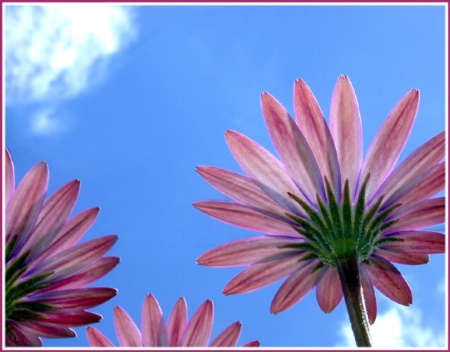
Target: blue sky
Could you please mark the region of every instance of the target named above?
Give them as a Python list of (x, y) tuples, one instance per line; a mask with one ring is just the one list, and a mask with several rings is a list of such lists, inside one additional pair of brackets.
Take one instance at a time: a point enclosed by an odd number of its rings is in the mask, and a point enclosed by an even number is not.
[[(84, 4), (84, 8), (47, 6), (32, 10), (14, 6), (6, 8), (6, 73), (5, 142), (14, 160), (18, 180), (38, 161), (47, 160), (50, 170), (49, 194), (74, 178), (81, 179), (81, 192), (74, 214), (93, 206), (101, 206), (99, 218), (85, 238), (89, 239), (112, 233), (119, 234), (119, 241), (108, 254), (122, 257), (120, 265), (95, 285), (118, 287), (118, 296), (94, 310), (105, 318), (95, 326), (117, 344), (113, 324), (113, 307), (120, 304), (140, 325), (140, 313), (145, 294), (151, 293), (157, 298), (167, 318), (178, 297), (185, 296), (191, 314), (208, 298), (213, 300), (215, 308), (213, 337), (238, 319), (244, 325), (239, 344), (258, 338), (265, 347), (348, 346), (348, 319), (344, 303), (328, 315), (319, 310), (314, 291), (288, 311), (275, 315), (269, 313), (270, 302), (281, 282), (248, 294), (225, 296), (221, 293), (226, 283), (242, 269), (217, 269), (198, 266), (194, 260), (205, 251), (226, 242), (256, 234), (216, 221), (192, 207), (194, 201), (225, 199), (195, 172), (195, 165), (211, 165), (241, 172), (225, 143), (224, 132), (229, 129), (241, 132), (273, 151), (261, 114), (259, 98), (263, 90), (271, 93), (293, 114), (292, 93), (294, 79), (301, 78), (309, 84), (327, 117), (332, 92), (339, 74), (347, 74), (353, 83), (360, 105), (366, 149), (386, 116), (398, 100), (412, 88), (421, 89), (421, 99), (418, 117), (402, 158), (445, 128), (446, 67), (445, 54), (445, 6), (308, 6), (304, 5), (282, 6), (265, 5), (243, 6), (141, 6), (113, 7)], [(395, 305), (379, 294), (379, 315), (371, 330), (376, 346), (443, 346), (446, 341), (445, 255), (432, 255), (430, 264), (416, 267), (397, 265), (411, 286), (414, 296), (413, 306), (406, 308)], [(44, 340), (47, 346), (87, 346), (85, 328), (79, 328), (75, 339)]]

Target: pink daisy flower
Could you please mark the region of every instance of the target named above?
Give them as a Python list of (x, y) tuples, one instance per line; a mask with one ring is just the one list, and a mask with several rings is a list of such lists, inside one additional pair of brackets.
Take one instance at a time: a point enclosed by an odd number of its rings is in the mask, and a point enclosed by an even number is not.
[[(164, 321), (163, 314), (158, 302), (150, 293), (145, 298), (142, 310), (141, 331), (124, 309), (118, 306), (114, 310), (114, 320), (116, 333), (120, 346), (125, 347), (226, 347), (235, 346), (239, 338), (242, 323), (237, 322), (233, 323), (217, 336), (215, 340), (208, 345), (211, 333), (214, 313), (212, 300), (206, 300), (197, 310), (189, 321), (188, 318), (187, 305), (183, 296), (177, 301), (166, 324)], [(87, 326), (87, 334), (89, 342), (92, 347), (114, 347), (113, 343), (98, 330)], [(251, 341), (243, 346), (250, 347), (259, 347), (259, 341)]]
[(86, 286), (103, 276), (114, 268), (120, 260), (116, 257), (102, 257), (117, 240), (117, 235), (110, 235), (82, 243), (78, 243), (96, 219), (99, 209), (93, 208), (82, 212), (68, 219), (78, 197), (80, 182), (75, 179), (59, 189), (45, 200), (48, 183), (49, 173), (46, 162), (40, 162), (32, 168), (15, 189), (14, 166), (9, 152), (5, 149), (5, 202), (6, 206), (5, 237), (6, 244), (5, 257), (5, 326), (6, 346), (42, 346), (41, 337), (51, 338), (70, 337), (77, 336), (72, 328), (97, 322), (103, 317), (86, 310), (104, 302), (116, 295), (117, 291), (112, 288), (87, 288)]
[(296, 121), (292, 119), (284, 107), (268, 93), (262, 93), (261, 102), (265, 122), (279, 159), (251, 139), (235, 131), (226, 131), (226, 140), (233, 155), (247, 176), (215, 167), (200, 166), (196, 169), (210, 184), (232, 200), (230, 201), (202, 201), (194, 204), (196, 208), (221, 221), (265, 234), (226, 243), (203, 254), (196, 260), (199, 264), (215, 267), (248, 266), (226, 285), (224, 294), (246, 293), (286, 278), (271, 303), (271, 313), (278, 313), (293, 306), (315, 287), (318, 304), (324, 312), (331, 312), (340, 302), (348, 289), (346, 282), (356, 279), (356, 284), (363, 288), (364, 300), (370, 323), (375, 321), (377, 309), (374, 287), (390, 299), (402, 305), (411, 305), (412, 293), (405, 279), (392, 263), (411, 264), (426, 264), (430, 254), (445, 252), (445, 236), (441, 233), (423, 229), (445, 221), (445, 197), (434, 197), (445, 188), (445, 138), (444, 131), (428, 141), (397, 166), (397, 162), (410, 134), (419, 107), (419, 90), (411, 90), (394, 107), (379, 130), (363, 160), (362, 128), (358, 103), (351, 83), (347, 76), (340, 76), (332, 96), (329, 127), (311, 89), (301, 80), (296, 81), (294, 87), (294, 106)]

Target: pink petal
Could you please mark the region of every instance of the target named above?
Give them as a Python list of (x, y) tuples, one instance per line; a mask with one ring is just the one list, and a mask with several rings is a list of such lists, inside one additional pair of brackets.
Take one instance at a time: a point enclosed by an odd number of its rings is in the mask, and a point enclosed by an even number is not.
[(405, 232), (395, 233), (395, 237), (403, 240), (404, 241), (387, 242), (380, 247), (389, 250), (394, 250), (405, 252), (411, 254), (428, 254), (445, 253), (445, 235), (439, 232), (427, 231), (407, 231)]
[(260, 342), (257, 340), (253, 340), (255, 341), (251, 341), (243, 345), (242, 347), (258, 347), (260, 346)]
[(152, 294), (146, 295), (143, 307), (141, 324), (142, 330), (142, 336), (143, 346), (148, 347), (153, 347), (168, 346), (168, 342), (166, 329), (164, 320), (161, 309), (158, 302)]
[(187, 324), (188, 317), (186, 301), (182, 296), (176, 303), (169, 317), (167, 324), (167, 331), (169, 342), (169, 346), (173, 347), (180, 346), (181, 342), (181, 338)]
[(59, 253), (40, 265), (34, 270), (28, 274), (37, 275), (52, 272), (54, 273), (47, 280), (55, 281), (64, 278), (77, 272), (98, 259), (106, 253), (114, 244), (117, 240), (117, 235), (110, 235), (88, 241)]
[(207, 182), (227, 196), (236, 201), (245, 205), (255, 208), (264, 213), (271, 214), (279, 217), (284, 216), (286, 209), (277, 203), (265, 193), (255, 184), (251, 178), (231, 171), (212, 167), (202, 166), (198, 166), (197, 170)]
[(317, 280), (321, 273), (321, 270), (315, 270), (320, 260), (311, 260), (290, 275), (277, 292), (272, 302), (270, 309), (271, 313), (279, 313), (291, 307), (303, 298), (316, 284)]
[(316, 296), (319, 306), (325, 313), (329, 313), (334, 310), (343, 298), (342, 286), (340, 280), (339, 275), (336, 269), (329, 267), (325, 272), (317, 284), (316, 291)]
[(369, 276), (365, 271), (364, 266), (360, 266), (360, 270), (359, 271), (360, 275), (360, 279), (361, 285), (363, 289), (363, 293), (365, 304), (366, 309), (368, 316), (369, 323), (372, 324), (375, 322), (377, 314), (377, 304), (376, 297), (372, 283)]
[(373, 284), (379, 291), (392, 300), (400, 304), (408, 306), (412, 303), (412, 293), (407, 283), (401, 274), (391, 263), (384, 259), (373, 254), (370, 258), (370, 264), (363, 264), (366, 271), (370, 277)]
[(119, 306), (114, 307), (114, 323), (117, 336), (119, 343), (121, 347), (143, 347), (141, 333), (136, 325), (132, 319), (125, 310), (124, 310)]
[(14, 236), (18, 236), (17, 242), (14, 248), (20, 248), (34, 226), (42, 206), (48, 183), (48, 169), (46, 163), (42, 162), (33, 167), (25, 176), (22, 180), (8, 203), (6, 210), (6, 223), (5, 227), (7, 244)]
[(91, 347), (114, 347), (114, 346), (111, 341), (104, 336), (100, 331), (94, 328), (88, 326), (87, 329), (87, 335), (89, 343)]
[(78, 272), (74, 275), (53, 283), (43, 289), (42, 289), (37, 293), (42, 293), (51, 291), (55, 291), (57, 289), (81, 288), (86, 286), (102, 277), (111, 271), (119, 262), (121, 258), (115, 257), (102, 257), (97, 260), (86, 267), (82, 270)]
[(22, 330), (26, 333), (32, 335), (36, 335), (41, 337), (50, 338), (60, 338), (75, 337), (76, 335), (75, 331), (71, 329), (64, 326), (51, 326), (43, 325), (31, 320), (21, 321), (20, 325)]
[(203, 265), (217, 267), (227, 267), (247, 265), (273, 256), (278, 256), (283, 252), (279, 247), (287, 244), (302, 243), (302, 240), (265, 236), (255, 236), (227, 243), (212, 249), (203, 254), (197, 259), (197, 263)]
[(54, 239), (52, 244), (39, 255), (34, 261), (37, 263), (42, 261), (47, 258), (65, 250), (71, 247), (75, 244), (82, 238), (92, 225), (96, 219), (99, 211), (99, 207), (86, 210), (78, 214), (66, 222), (62, 229), (58, 233)]
[(299, 264), (299, 260), (307, 254), (301, 254), (270, 261), (250, 265), (250, 266), (241, 272), (228, 283), (222, 292), (225, 294), (247, 293), (266, 286), (279, 280), (297, 270), (301, 264)]
[(391, 171), (398, 160), (408, 139), (411, 130), (417, 113), (419, 102), (419, 90), (412, 90), (401, 99), (392, 110), (381, 127), (368, 150), (362, 169), (360, 177), (360, 184), (364, 181), (366, 176), (370, 174), (370, 178), (367, 186), (366, 193), (367, 199), (371, 199), (373, 195), (378, 189), (380, 185)]
[(33, 302), (37, 302), (51, 305), (58, 309), (87, 309), (98, 305), (108, 300), (117, 294), (117, 290), (112, 288), (106, 288), (94, 287), (92, 288), (87, 288), (70, 290), (66, 290), (34, 295), (23, 301)]
[(261, 99), (262, 109), (266, 124), (273, 143), (277, 152), (297, 186), (311, 203), (315, 203), (317, 193), (325, 200), (325, 193), (321, 174), (318, 166), (310, 147), (305, 138), (294, 121), (289, 115), (285, 108), (273, 97), (267, 93), (263, 93)]
[(347, 76), (341, 75), (339, 78), (332, 96), (330, 112), (330, 131), (335, 144), (340, 166), (342, 183), (349, 179), (350, 191), (355, 192), (357, 178), (361, 167), (363, 151), (363, 141), (361, 121), (358, 103), (352, 84)]
[(69, 327), (81, 326), (89, 324), (98, 322), (102, 319), (101, 315), (87, 311), (74, 311), (70, 310), (66, 311), (62, 310), (60, 310), (53, 312), (51, 311), (44, 313), (42, 318), (35, 319), (40, 322), (46, 325), (61, 326), (63, 325)]
[(406, 208), (410, 205), (432, 197), (445, 188), (445, 161), (430, 168), (419, 175), (415, 179), (411, 180), (409, 185), (406, 185), (396, 193), (397, 199), (393, 197), (385, 201), (384, 204), (393, 204), (394, 202), (402, 204), (396, 211)]
[(392, 204), (399, 198), (399, 194), (406, 193), (402, 190), (413, 182), (413, 180), (420, 174), (439, 162), (445, 155), (445, 133), (443, 132), (431, 139), (420, 147), (415, 151), (397, 167), (392, 172), (377, 192), (374, 199), (382, 195), (384, 195), (385, 202)]
[(265, 149), (247, 137), (235, 131), (227, 131), (226, 138), (230, 149), (234, 157), (241, 167), (267, 195), (283, 206), (296, 214), (301, 214), (303, 213), (299, 206), (288, 196), (288, 192), (302, 197), (299, 190), (287, 173), (284, 166), (281, 162)]
[(426, 200), (415, 204), (402, 213), (398, 214), (396, 209), (391, 216), (400, 219), (394, 224), (385, 231), (390, 233), (396, 231), (415, 230), (431, 226), (445, 222), (445, 197), (439, 197)]
[(319, 167), (322, 175), (327, 177), (331, 184), (335, 194), (340, 196), (341, 185), (340, 172), (340, 168), (336, 150), (332, 136), (324, 118), (324, 116), (316, 99), (309, 87), (304, 81), (299, 79), (295, 81), (294, 90), (294, 107), (297, 125), (304, 136), (313, 153)]
[(412, 265), (416, 265), (427, 264), (429, 261), (429, 256), (425, 254), (414, 254), (406, 252), (402, 252), (390, 250), (386, 250), (382, 248), (378, 248), (375, 253), (379, 256), (387, 260), (387, 261), (402, 264)]
[(191, 318), (186, 327), (183, 335), (181, 341), (181, 346), (198, 347), (207, 347), (209, 339), (211, 334), (213, 321), (213, 304), (211, 300), (206, 300), (197, 310)]
[(217, 219), (233, 225), (254, 231), (262, 232), (270, 235), (289, 236), (294, 236), (300, 239), (300, 235), (294, 230), (286, 217), (285, 222), (265, 215), (251, 209), (241, 204), (228, 201), (202, 201), (202, 202), (193, 203), (196, 208)]
[(11, 156), (8, 150), (9, 149), (5, 149), (5, 205), (7, 205), (14, 191), (15, 185), (15, 180), (14, 165), (12, 161)]
[(216, 338), (209, 346), (210, 347), (232, 347), (236, 346), (238, 340), (240, 335), (241, 329), (241, 323), (239, 322), (235, 322), (229, 326), (221, 333)]
[(58, 231), (60, 231), (67, 218), (71, 212), (74, 206), (78, 196), (80, 184), (79, 180), (73, 180), (62, 187), (44, 202), (42, 209), (36, 222), (36, 225), (23, 247), (20, 253), (24, 253), (29, 250), (30, 252), (30, 260), (43, 251), (53, 239)]
[(36, 333), (31, 333), (27, 330), (26, 332), (22, 330), (21, 324), (13, 321), (8, 321), (8, 325), (11, 330), (11, 332), (15, 337), (11, 337), (9, 333), (6, 333), (5, 336), (6, 346), (11, 347), (42, 347), (42, 341)]

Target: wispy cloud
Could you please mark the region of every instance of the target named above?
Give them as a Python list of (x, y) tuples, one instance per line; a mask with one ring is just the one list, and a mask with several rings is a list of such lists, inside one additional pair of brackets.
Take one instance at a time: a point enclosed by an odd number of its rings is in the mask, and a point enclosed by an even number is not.
[[(394, 303), (390, 303), (390, 308), (377, 316), (376, 322), (372, 325), (370, 330), (373, 342), (373, 347), (380, 348), (419, 347), (444, 347), (446, 339), (445, 334), (436, 332), (430, 327), (425, 325), (422, 317), (422, 313), (418, 308), (401, 306)], [(339, 344), (341, 346), (355, 346), (354, 338), (348, 321), (343, 322), (339, 333), (342, 339)]]
[[(129, 8), (104, 4), (47, 4), (45, 5), (7, 5), (5, 13), (5, 49), (6, 77), (6, 103), (10, 105), (34, 102), (45, 103), (54, 107), (61, 100), (72, 97), (88, 89), (104, 77), (107, 64), (110, 58), (121, 50), (136, 34)], [(34, 122), (54, 129), (55, 124), (42, 123), (42, 119)], [(35, 114), (42, 118), (43, 114)]]

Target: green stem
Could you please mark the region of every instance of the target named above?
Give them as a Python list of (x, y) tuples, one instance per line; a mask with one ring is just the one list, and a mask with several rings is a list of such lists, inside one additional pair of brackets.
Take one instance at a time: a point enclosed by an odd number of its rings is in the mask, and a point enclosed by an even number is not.
[(365, 306), (362, 287), (360, 280), (357, 257), (355, 253), (352, 257), (344, 259), (340, 259), (337, 267), (349, 316), (356, 343), (358, 347), (371, 347), (371, 340), (369, 328), (367, 312)]

